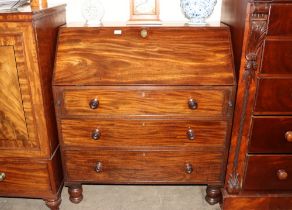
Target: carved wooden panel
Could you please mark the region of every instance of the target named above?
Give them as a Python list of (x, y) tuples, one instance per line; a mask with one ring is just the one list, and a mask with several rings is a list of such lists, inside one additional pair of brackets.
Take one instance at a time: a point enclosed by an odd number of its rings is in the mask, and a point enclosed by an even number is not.
[(27, 130), (21, 96), (18, 78), (18, 74), (15, 61), (14, 51), (12, 46), (1, 46), (0, 49), (0, 111), (0, 138), (3, 142), (3, 140), (21, 141), (26, 141), (28, 138)]
[[(5, 62), (6, 64), (1, 66), (0, 70), (1, 78), (4, 77), (1, 81), (1, 108), (2, 120), (6, 118), (6, 123), (2, 122), (0, 126), (7, 126), (7, 117), (18, 115), (12, 122), (14, 127), (13, 132), (16, 132), (13, 137), (11, 127), (9, 133), (5, 130), (5, 135), (1, 133), (0, 144), (0, 149), (18, 149), (27, 151), (39, 148), (39, 142), (35, 126), (35, 118), (32, 105), (31, 87), (28, 73), (28, 69), (33, 67), (31, 65), (27, 60), (24, 44), (27, 34), (31, 29), (27, 26), (15, 25), (16, 29), (18, 27), (18, 31), (11, 30), (5, 25), (0, 24), (1, 33), (0, 34), (1, 62)], [(15, 62), (8, 65), (3, 59), (8, 59)], [(7, 82), (8, 75), (10, 75), (10, 84), (4, 84), (4, 81)], [(3, 107), (4, 103), (4, 99), (7, 106)], [(25, 33), (18, 32), (21, 30), (25, 31)], [(10, 95), (10, 101), (7, 101)], [(5, 151), (0, 153), (4, 155)], [(13, 22), (9, 25), (12, 26)], [(5, 33), (1, 30), (4, 29)], [(5, 57), (1, 56), (5, 54)]]

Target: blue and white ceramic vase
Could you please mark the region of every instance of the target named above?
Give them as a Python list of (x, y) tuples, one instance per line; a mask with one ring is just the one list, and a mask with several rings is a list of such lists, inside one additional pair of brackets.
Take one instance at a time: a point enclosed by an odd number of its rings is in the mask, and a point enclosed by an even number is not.
[(182, 11), (184, 14), (186, 18), (190, 20), (189, 24), (206, 24), (205, 20), (212, 14), (215, 6), (217, 2), (217, 0), (180, 0), (180, 3)]

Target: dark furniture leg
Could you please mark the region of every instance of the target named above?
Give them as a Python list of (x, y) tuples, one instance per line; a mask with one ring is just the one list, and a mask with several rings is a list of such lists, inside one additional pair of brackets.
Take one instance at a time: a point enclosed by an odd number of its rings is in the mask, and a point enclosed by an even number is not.
[(205, 200), (211, 205), (213, 205), (219, 203), (222, 199), (222, 194), (219, 186), (208, 186), (206, 190), (206, 195)]
[(70, 185), (68, 191), (70, 196), (70, 200), (71, 202), (76, 204), (80, 203), (83, 199), (83, 196), (82, 191), (83, 193), (82, 185), (72, 185), (71, 187)]

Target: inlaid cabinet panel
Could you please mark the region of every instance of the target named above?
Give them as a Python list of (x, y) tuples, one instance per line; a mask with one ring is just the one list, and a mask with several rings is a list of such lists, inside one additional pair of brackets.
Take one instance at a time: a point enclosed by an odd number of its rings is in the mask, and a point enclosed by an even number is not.
[(16, 65), (14, 51), (12, 46), (0, 46), (0, 93), (0, 139), (3, 144), (5, 140), (10, 141), (28, 141), (28, 135), (24, 113), (21, 94), (20, 89), (18, 78), (18, 74)]
[[(7, 34), (0, 34), (1, 66), (0, 65), (1, 83), (1, 108), (0, 106), (1, 114), (1, 126), (4, 128), (1, 130), (0, 149), (4, 149), (15, 148), (22, 151), (27, 154), (34, 152), (39, 149), (40, 142), (39, 141), (35, 126), (35, 117), (32, 105), (31, 86), (29, 82), (29, 76), (27, 70), (29, 66), (25, 56), (23, 40), (24, 39), (24, 35), (20, 33), (14, 33), (7, 31)], [(4, 155), (3, 151), (1, 154)]]

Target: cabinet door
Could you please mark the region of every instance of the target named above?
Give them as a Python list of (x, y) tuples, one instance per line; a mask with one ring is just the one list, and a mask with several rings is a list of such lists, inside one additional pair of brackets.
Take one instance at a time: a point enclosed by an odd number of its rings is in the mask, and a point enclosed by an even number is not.
[(0, 112), (0, 131), (1, 147), (7, 141), (18, 144), (17, 142), (19, 141), (23, 142), (28, 140), (28, 135), (24, 112), (23, 107), (20, 87), (19, 85), (18, 74), (16, 66), (14, 51), (12, 46), (1, 46), (0, 49)]
[[(29, 157), (44, 156), (45, 153), (43, 144), (44, 140), (39, 136), (37, 131), (46, 132), (44, 129), (40, 129), (42, 124), (41, 122), (42, 116), (41, 112), (37, 112), (37, 107), (42, 107), (42, 103), (37, 100), (42, 95), (36, 92), (40, 90), (40, 85), (36, 83), (39, 79), (39, 77), (33, 73), (38, 71), (37, 61), (32, 36), (33, 33), (31, 27), (27, 26), (21, 26), (19, 23), (19, 27), (13, 27), (14, 31), (7, 28), (2, 32), (0, 34), (0, 157)], [(2, 26), (0, 23), (0, 30)]]

